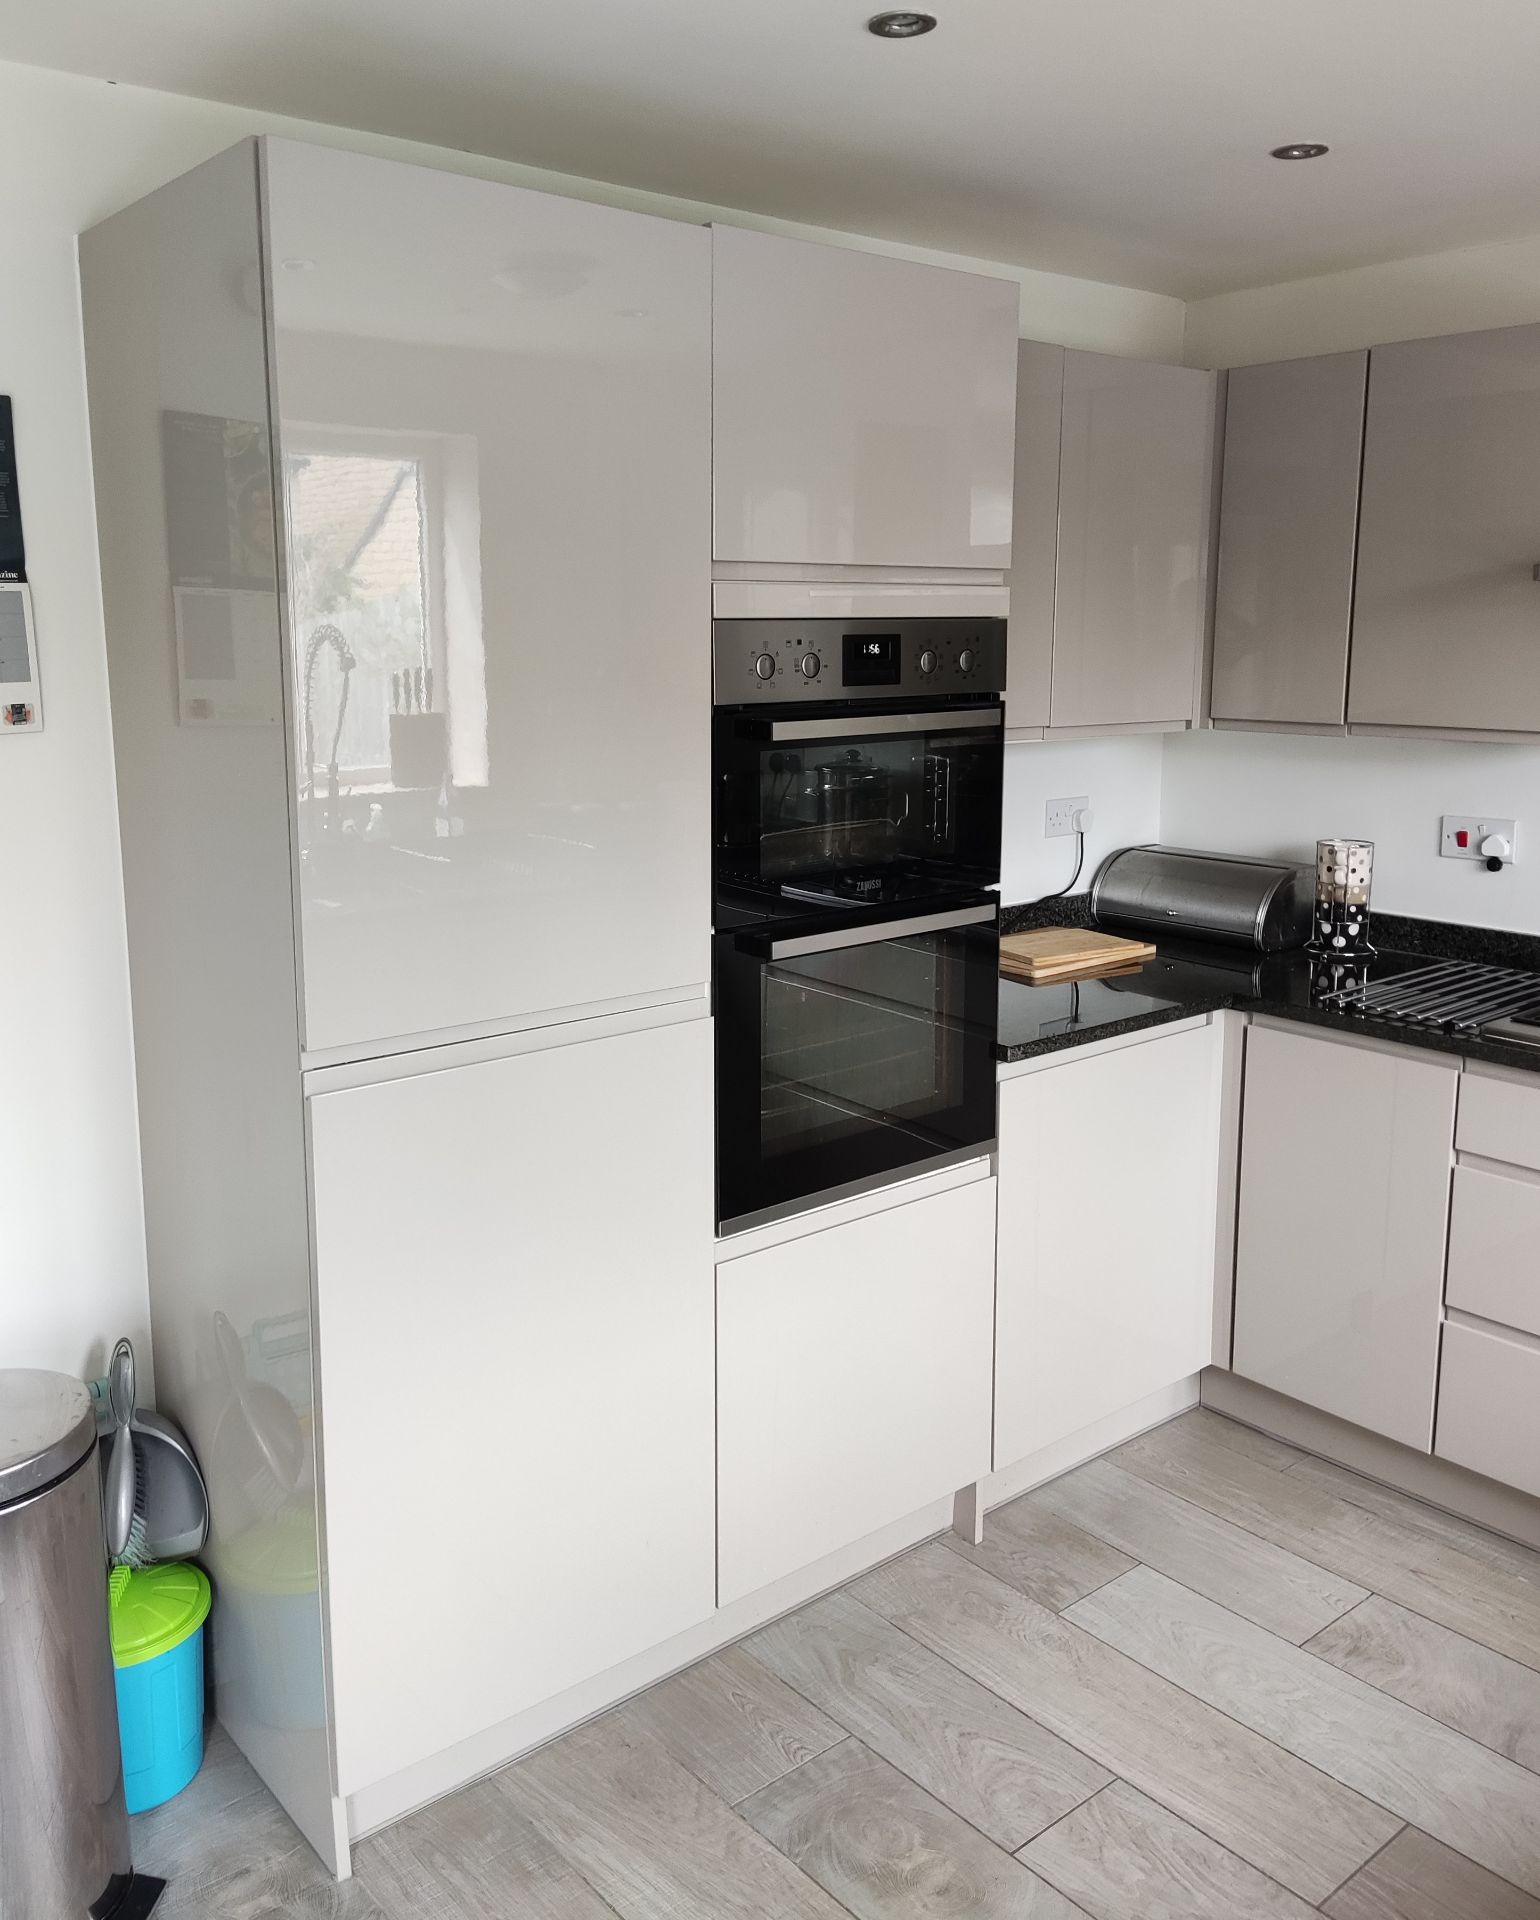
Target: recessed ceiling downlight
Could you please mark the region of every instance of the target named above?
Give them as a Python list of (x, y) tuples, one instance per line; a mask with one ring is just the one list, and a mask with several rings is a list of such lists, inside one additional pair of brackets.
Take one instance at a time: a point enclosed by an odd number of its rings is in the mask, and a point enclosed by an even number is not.
[(1287, 144), (1270, 150), (1270, 157), (1280, 160), (1306, 160), (1324, 156), (1329, 152), (1329, 147), (1320, 143), (1303, 142)]
[(867, 30), (876, 36), (894, 39), (907, 39), (928, 33), (937, 26), (936, 17), (926, 13), (910, 11), (888, 11), (872, 16), (867, 23)]

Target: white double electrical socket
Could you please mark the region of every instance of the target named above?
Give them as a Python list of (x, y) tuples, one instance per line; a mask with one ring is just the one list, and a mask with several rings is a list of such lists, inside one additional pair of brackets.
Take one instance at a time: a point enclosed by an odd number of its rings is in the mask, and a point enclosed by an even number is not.
[(1059, 837), (1071, 835), (1077, 831), (1075, 819), (1076, 812), (1089, 812), (1088, 796), (1072, 796), (1047, 800), (1045, 808), (1045, 837)]
[(1499, 837), (1506, 841), (1508, 849), (1505, 859), (1508, 864), (1517, 863), (1516, 820), (1491, 816), (1446, 816), (1441, 817), (1440, 857), (1475, 860), (1483, 860), (1488, 857), (1482, 851), (1482, 843), (1490, 837)]

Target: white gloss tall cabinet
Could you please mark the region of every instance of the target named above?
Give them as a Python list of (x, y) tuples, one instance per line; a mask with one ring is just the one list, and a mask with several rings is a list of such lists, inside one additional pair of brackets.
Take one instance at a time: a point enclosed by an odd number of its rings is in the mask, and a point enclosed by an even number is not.
[(129, 934), (157, 1377), (163, 1403), (189, 1425), (212, 1487), (216, 1706), (227, 1727), (322, 1856), (346, 1872), (350, 1798), (703, 1620), (714, 1607), (713, 1305), (709, 981), (710, 236), (705, 229), (349, 154), (266, 140), (239, 146), (82, 236), (82, 287)]

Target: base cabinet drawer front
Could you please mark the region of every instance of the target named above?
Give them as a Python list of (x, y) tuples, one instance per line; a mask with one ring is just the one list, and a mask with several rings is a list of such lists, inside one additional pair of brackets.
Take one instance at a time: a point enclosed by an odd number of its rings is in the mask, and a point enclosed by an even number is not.
[(719, 1601), (725, 1605), (975, 1481), (988, 1471), (996, 1182), (989, 1178), (725, 1262), (717, 1268)]
[(1454, 1174), (1446, 1295), (1447, 1305), (1540, 1337), (1540, 1183), (1509, 1178), (1462, 1166)]
[(705, 1020), (586, 1041), (315, 1096), (310, 1102), (331, 1660), (339, 1792), (354, 1792), (490, 1727), (709, 1617), (713, 1607), (711, 1023)]
[(1453, 1324), (1445, 1326), (1435, 1455), (1540, 1498), (1540, 1346)]
[(1457, 1072), (1453, 1067), (1312, 1036), (1253, 1026), (1248, 1035), (1244, 1095), (1233, 1362), (1236, 1373), (1426, 1453), (1432, 1442)]
[(1210, 1025), (1007, 1080), (1000, 1086), (999, 1221), (994, 1465), (1001, 1469), (1199, 1370), (1211, 1360), (1221, 1050), (1218, 1027)]
[(1540, 1076), (1530, 1085), (1468, 1073), (1461, 1075), (1456, 1143), (1460, 1151), (1540, 1171)]

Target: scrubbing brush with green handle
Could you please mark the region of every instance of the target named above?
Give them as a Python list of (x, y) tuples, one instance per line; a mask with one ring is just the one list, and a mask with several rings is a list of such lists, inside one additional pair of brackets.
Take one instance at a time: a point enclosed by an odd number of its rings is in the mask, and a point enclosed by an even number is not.
[(131, 1342), (122, 1338), (114, 1349), (108, 1375), (110, 1404), (115, 1430), (106, 1469), (104, 1512), (108, 1554), (113, 1566), (137, 1568), (149, 1565), (147, 1522), (147, 1479), (131, 1427), (135, 1409), (135, 1364)]

